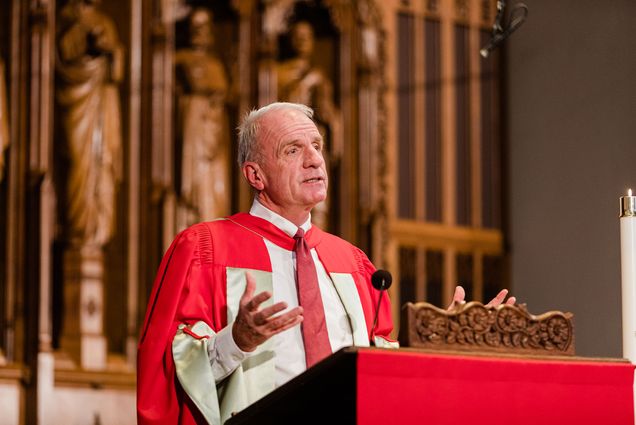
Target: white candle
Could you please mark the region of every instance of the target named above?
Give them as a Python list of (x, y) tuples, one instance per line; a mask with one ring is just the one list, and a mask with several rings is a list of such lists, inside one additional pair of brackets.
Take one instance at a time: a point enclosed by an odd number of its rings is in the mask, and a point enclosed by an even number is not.
[(632, 195), (632, 190), (628, 189), (628, 195), (620, 198), (620, 222), (621, 254), (622, 288), (622, 315), (623, 357), (629, 359), (632, 363), (636, 363), (636, 197)]

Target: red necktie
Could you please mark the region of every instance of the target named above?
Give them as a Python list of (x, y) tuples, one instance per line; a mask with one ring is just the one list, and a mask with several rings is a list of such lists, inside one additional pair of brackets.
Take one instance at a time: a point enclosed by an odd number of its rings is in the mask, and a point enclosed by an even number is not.
[(294, 237), (296, 241), (295, 248), (297, 268), (296, 275), (299, 303), (303, 308), (303, 321), (301, 325), (301, 329), (305, 348), (306, 364), (308, 368), (331, 354), (331, 350), (325, 318), (315, 265), (310, 250), (304, 237), (304, 230), (300, 227)]

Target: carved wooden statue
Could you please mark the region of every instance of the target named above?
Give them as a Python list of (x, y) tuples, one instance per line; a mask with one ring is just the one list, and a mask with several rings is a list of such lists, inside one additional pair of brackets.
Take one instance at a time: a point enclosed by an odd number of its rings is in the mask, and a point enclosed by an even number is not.
[[(333, 84), (324, 71), (314, 66), (312, 62), (315, 40), (313, 27), (307, 22), (301, 21), (293, 24), (290, 31), (291, 45), (294, 53), (293, 57), (280, 63), (277, 68), (277, 87), (279, 100), (305, 104), (313, 108), (319, 129), (325, 138), (326, 146), (325, 158), (328, 166), (336, 163), (341, 157), (343, 148), (342, 143), (340, 114), (338, 109), (334, 103)], [(329, 198), (316, 206), (312, 212), (312, 221), (320, 227), (325, 228), (328, 224), (328, 209)]]
[(0, 58), (0, 181), (1, 183), (4, 177), (5, 159), (5, 151), (9, 145), (9, 133), (7, 101), (5, 82), (5, 66), (3, 60)]
[(59, 21), (60, 30), (57, 40), (57, 70), (58, 80), (56, 97), (69, 156), (66, 205), (70, 239), (77, 246), (101, 247), (111, 239), (115, 226), (116, 186), (121, 176), (121, 154), (122, 148), (119, 88), (123, 75), (123, 52), (113, 20), (98, 9), (99, 0), (70, 0), (61, 11)]
[(200, 220), (209, 220), (229, 214), (230, 204), (230, 138), (226, 105), (228, 90), (228, 80), (224, 66), (217, 56), (211, 51), (214, 41), (212, 29), (213, 18), (210, 10), (199, 8), (193, 11), (189, 18), (190, 47), (178, 50), (175, 58), (177, 82), (178, 128), (177, 133), (181, 143), (181, 159), (180, 192), (182, 207), (186, 212), (185, 219), (181, 218), (178, 224), (181, 229)]
[(495, 307), (487, 307), (477, 301), (458, 305), (449, 310), (444, 310), (424, 302), (408, 303), (403, 306), (399, 340), (402, 346), (444, 350), (477, 351), (548, 355), (574, 355), (574, 330), (572, 314), (553, 311), (536, 316), (529, 314), (525, 305), (502, 305)]

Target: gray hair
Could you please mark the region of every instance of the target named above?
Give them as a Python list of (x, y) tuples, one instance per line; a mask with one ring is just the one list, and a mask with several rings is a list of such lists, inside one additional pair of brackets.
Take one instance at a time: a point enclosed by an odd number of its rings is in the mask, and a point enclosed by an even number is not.
[(312, 108), (302, 104), (285, 102), (275, 102), (257, 109), (254, 109), (245, 115), (244, 119), (238, 127), (238, 161), (239, 167), (242, 167), (244, 162), (251, 161), (259, 161), (261, 153), (257, 143), (257, 135), (259, 131), (261, 118), (270, 112), (280, 110), (295, 110), (301, 112), (309, 118), (313, 120), (314, 113)]

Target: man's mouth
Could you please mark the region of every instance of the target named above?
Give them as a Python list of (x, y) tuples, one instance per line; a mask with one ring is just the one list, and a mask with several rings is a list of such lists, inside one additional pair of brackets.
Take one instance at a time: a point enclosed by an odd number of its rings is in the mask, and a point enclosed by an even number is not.
[(314, 183), (321, 182), (325, 179), (321, 177), (314, 177), (312, 178), (306, 179), (302, 182), (309, 183)]

